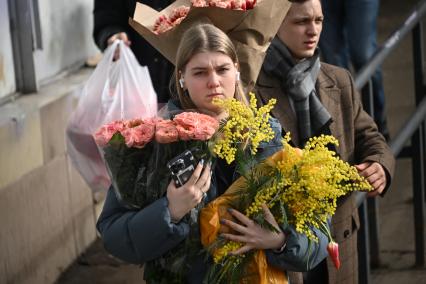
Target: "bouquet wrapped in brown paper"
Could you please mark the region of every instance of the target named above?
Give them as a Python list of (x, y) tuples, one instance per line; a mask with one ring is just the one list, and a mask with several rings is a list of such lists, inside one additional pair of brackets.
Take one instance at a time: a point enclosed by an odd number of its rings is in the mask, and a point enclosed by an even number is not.
[[(176, 52), (182, 35), (190, 26), (200, 23), (210, 23), (221, 29), (230, 37), (236, 48), (240, 60), (241, 78), (245, 86), (249, 89), (253, 86), (256, 80), (264, 59), (265, 53), (283, 20), (291, 4), (288, 0), (258, 0), (253, 9), (247, 10), (234, 10), (215, 7), (197, 7), (191, 6), (191, 0), (177, 0), (166, 8), (159, 12), (146, 5), (137, 3), (133, 19), (129, 18), (130, 25), (171, 62), (175, 65), (175, 60)], [(185, 6), (190, 7), (188, 14), (179, 24), (164, 33), (158, 34), (154, 32), (155, 23), (161, 16), (170, 15), (172, 11), (181, 6)]]

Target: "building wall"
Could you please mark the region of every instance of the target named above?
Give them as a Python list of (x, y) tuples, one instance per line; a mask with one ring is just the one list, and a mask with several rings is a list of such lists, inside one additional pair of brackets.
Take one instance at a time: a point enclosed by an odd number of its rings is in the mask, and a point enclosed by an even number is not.
[(76, 103), (74, 94), (79, 91), (92, 71), (83, 69), (71, 76), (66, 77), (41, 89), (37, 94), (22, 96), (14, 102), (0, 106), (0, 233), (0, 283), (16, 283), (43, 284), (54, 283), (60, 274), (96, 239), (95, 218), (95, 209), (91, 191), (87, 186), (71, 164), (66, 149), (64, 131), (68, 119)]
[(92, 39), (93, 19), (92, 13), (94, 1), (80, 0), (67, 1), (47, 0), (39, 0), (39, 8), (41, 29), (43, 46), (43, 50), (38, 50), (34, 53), (35, 58), (36, 72), (39, 82), (45, 81), (66, 69), (79, 63), (83, 63), (88, 57), (93, 55), (98, 51)]
[[(93, 1), (81, 0), (68, 1), (46, 0), (38, 0), (39, 19), (41, 28), (41, 36), (42, 48), (34, 50), (32, 55), (34, 59), (35, 69), (35, 76), (39, 86), (52, 81), (59, 74), (66, 70), (73, 69), (84, 64), (87, 58), (94, 56), (98, 51), (92, 39), (93, 21)], [(11, 33), (11, 26), (8, 3), (8, 0), (0, 0), (0, 33), (3, 35), (0, 38), (0, 99), (17, 91), (14, 64), (14, 57), (13, 50), (17, 48), (12, 44)], [(18, 17), (28, 17), (29, 15), (19, 14), (18, 10)], [(22, 66), (25, 68), (25, 61)]]
[(9, 94), (14, 93), (16, 89), (15, 78), (15, 74), (13, 61), (12, 44), (10, 35), (9, 14), (8, 9), (7, 0), (0, 0), (0, 34), (2, 35), (0, 38), (0, 99), (5, 96)]
[[(38, 0), (40, 17), (42, 48), (33, 52), (35, 67), (35, 76), (40, 87), (37, 93), (20, 96), (15, 100), (0, 106), (0, 283), (18, 283), (43, 284), (54, 283), (58, 277), (96, 238), (95, 218), (98, 207), (94, 204), (92, 192), (71, 164), (65, 144), (65, 128), (69, 117), (76, 104), (76, 95), (94, 70), (81, 68), (86, 59), (98, 53), (92, 39), (93, 1), (81, 0), (68, 1), (46, 0)], [(0, 100), (18, 91), (15, 83), (14, 58), (11, 34), (8, 0), (0, 0), (0, 91)], [(65, 73), (71, 68), (78, 71), (70, 75), (56, 76)], [(17, 17), (29, 17), (22, 13)]]

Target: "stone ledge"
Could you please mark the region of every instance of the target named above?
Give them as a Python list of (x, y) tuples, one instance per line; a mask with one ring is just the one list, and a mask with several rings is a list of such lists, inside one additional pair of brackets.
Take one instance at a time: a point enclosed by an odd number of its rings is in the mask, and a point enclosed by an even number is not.
[(41, 88), (39, 92), (32, 94), (20, 96), (17, 100), (6, 104), (0, 107), (0, 151), (0, 157), (2, 157), (0, 164), (0, 189), (5, 186), (18, 180), (22, 176), (39, 167), (47, 163), (57, 156), (64, 154), (66, 150), (64, 140), (64, 131), (66, 122), (74, 107), (75, 103), (74, 97), (79, 91), (90, 76), (94, 69), (84, 68)]

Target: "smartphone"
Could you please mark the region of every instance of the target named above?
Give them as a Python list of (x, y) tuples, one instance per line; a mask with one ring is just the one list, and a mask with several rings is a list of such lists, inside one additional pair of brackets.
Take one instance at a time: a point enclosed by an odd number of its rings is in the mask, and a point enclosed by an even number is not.
[(195, 158), (190, 150), (187, 150), (182, 153), (168, 162), (167, 166), (171, 173), (171, 176), (174, 181), (176, 186), (179, 187), (186, 183), (193, 173), (197, 164), (197, 162)]

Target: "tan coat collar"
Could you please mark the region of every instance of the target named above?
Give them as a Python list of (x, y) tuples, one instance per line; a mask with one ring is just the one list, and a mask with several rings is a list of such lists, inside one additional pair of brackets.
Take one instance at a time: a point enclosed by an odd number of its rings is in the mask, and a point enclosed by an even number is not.
[[(258, 95), (262, 100), (265, 105), (271, 98), (277, 98), (277, 103), (272, 111), (272, 115), (280, 121), (285, 132), (290, 132), (291, 134), (292, 140), (295, 145), (300, 145), (299, 140), (297, 126), (297, 119), (295, 114), (291, 107), (288, 96), (283, 94), (280, 87), (281, 82), (274, 77), (267, 75), (262, 69), (257, 82), (257, 89)], [(324, 106), (329, 112), (332, 118), (332, 119), (340, 115), (339, 110), (341, 90), (337, 88), (335, 80), (324, 72), (322, 66), (316, 84), (317, 95)], [(333, 122), (331, 125), (331, 131), (333, 134)]]

